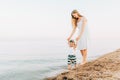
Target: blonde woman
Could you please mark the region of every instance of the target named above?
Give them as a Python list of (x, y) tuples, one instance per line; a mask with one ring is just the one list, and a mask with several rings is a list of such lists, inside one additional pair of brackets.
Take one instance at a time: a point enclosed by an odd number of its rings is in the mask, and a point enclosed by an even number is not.
[(82, 55), (82, 60), (81, 65), (85, 64), (87, 61), (86, 57), (87, 59), (87, 55), (88, 41), (87, 31), (88, 33), (87, 29), (88, 31), (87, 26), (87, 19), (83, 16), (76, 10), (73, 10), (71, 14), (72, 20), (72, 24), (73, 28), (71, 33), (67, 40), (70, 41), (70, 40), (74, 34), (76, 30), (77, 27), (79, 31), (78, 32), (78, 36), (76, 38), (77, 48), (80, 52)]

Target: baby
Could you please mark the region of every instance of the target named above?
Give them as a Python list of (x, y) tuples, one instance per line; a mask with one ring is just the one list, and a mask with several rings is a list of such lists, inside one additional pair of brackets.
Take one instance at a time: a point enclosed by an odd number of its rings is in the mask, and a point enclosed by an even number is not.
[(76, 45), (74, 40), (71, 40), (67, 43), (69, 44), (68, 57), (68, 69), (71, 70), (73, 65), (74, 68), (76, 68), (76, 54), (75, 56), (76, 50)]

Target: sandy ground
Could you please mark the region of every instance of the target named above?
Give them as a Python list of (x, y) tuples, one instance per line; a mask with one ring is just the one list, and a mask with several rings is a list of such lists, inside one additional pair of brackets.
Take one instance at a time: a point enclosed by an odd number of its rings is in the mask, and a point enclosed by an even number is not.
[(47, 78), (44, 80), (120, 80), (120, 49), (117, 50), (113, 52), (107, 53), (109, 54), (104, 55), (97, 59), (92, 61), (88, 62), (85, 64), (81, 66), (77, 66), (79, 67), (73, 70), (69, 71), (68, 71), (61, 73), (60, 74), (55, 76), (56, 77)]

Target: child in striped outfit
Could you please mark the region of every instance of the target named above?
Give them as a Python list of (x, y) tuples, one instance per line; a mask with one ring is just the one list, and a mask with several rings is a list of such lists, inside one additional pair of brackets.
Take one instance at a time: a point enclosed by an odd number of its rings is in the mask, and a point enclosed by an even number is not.
[(71, 70), (73, 65), (74, 68), (76, 68), (76, 45), (74, 40), (71, 40), (67, 43), (69, 44), (68, 55), (68, 69)]

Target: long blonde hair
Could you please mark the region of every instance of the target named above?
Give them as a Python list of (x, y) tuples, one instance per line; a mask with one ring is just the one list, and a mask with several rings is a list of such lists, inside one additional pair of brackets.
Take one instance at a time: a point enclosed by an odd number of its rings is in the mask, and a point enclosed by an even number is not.
[(78, 18), (76, 18), (72, 15), (75, 13), (77, 13), (79, 17), (83, 17), (77, 10), (73, 10), (71, 13), (72, 21), (72, 25), (73, 27), (77, 27)]

